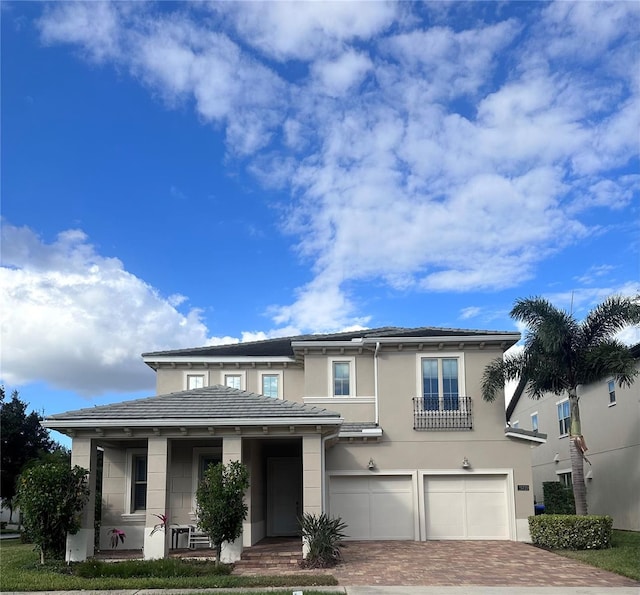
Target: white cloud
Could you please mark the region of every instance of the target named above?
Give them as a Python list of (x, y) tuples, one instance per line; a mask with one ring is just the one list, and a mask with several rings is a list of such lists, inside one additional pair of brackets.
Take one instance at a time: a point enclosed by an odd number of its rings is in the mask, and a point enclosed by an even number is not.
[(10, 386), (36, 380), (45, 380), (56, 388), (72, 389), (86, 395), (115, 391), (131, 391), (154, 388), (154, 374), (139, 361), (141, 352), (224, 342), (228, 340), (209, 337), (198, 311), (193, 309), (182, 315), (174, 307), (185, 300), (184, 296), (163, 297), (151, 286), (125, 270), (120, 260), (99, 255), (81, 230), (70, 230), (60, 233), (53, 243), (46, 243), (28, 228), (2, 224), (3, 265), (0, 269), (0, 309), (5, 313), (2, 324), (2, 377)]
[(464, 320), (477, 317), (481, 312), (482, 308), (475, 306), (471, 306), (463, 309), (460, 314), (460, 319)]
[(318, 61), (313, 65), (312, 70), (319, 81), (320, 90), (331, 97), (338, 97), (342, 96), (356, 85), (360, 84), (365, 75), (371, 69), (372, 64), (369, 58), (361, 53), (351, 50), (346, 52), (334, 60), (328, 61)]
[[(540, 7), (530, 21), (510, 19), (464, 28), (425, 26), (412, 15), (412, 6), (395, 3), (241, 2), (187, 5), (159, 16), (141, 5), (108, 5), (102, 22), (83, 4), (61, 4), (47, 10), (40, 24), (44, 41), (77, 44), (93, 59), (108, 60), (127, 69), (169, 102), (191, 102), (200, 118), (224, 127), (229, 153), (249, 158), (247, 167), (265, 185), (291, 189), (293, 198), (284, 227), (296, 237), (299, 254), (311, 264), (314, 277), (296, 293), (293, 303), (271, 308), (275, 323), (305, 330), (328, 330), (359, 322), (349, 290), (349, 282), (375, 279), (401, 290), (460, 291), (513, 287), (532, 277), (540, 261), (598, 231), (587, 215), (593, 207), (619, 209), (631, 203), (638, 176), (618, 176), (611, 172), (637, 156), (637, 131), (640, 125), (640, 76), (633, 41), (640, 11), (631, 3), (557, 3)], [(283, 71), (293, 63), (295, 74), (285, 80)]]
[(400, 8), (395, 2), (284, 2), (214, 3), (213, 8), (231, 18), (239, 35), (248, 43), (268, 56), (279, 60), (296, 59), (306, 60), (339, 52), (345, 43), (358, 39), (368, 39), (392, 24)]

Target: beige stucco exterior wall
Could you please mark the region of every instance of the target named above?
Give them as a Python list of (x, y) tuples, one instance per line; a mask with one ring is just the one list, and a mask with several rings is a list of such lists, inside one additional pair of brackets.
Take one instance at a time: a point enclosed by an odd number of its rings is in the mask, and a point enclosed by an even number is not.
[[(582, 430), (588, 447), (587, 456), (592, 465), (585, 464), (585, 474), (591, 471), (592, 479), (586, 479), (588, 511), (594, 514), (607, 514), (613, 517), (615, 528), (639, 531), (640, 527), (640, 417), (640, 380), (629, 388), (622, 388), (616, 385), (616, 404), (610, 407), (607, 379), (579, 389)], [(525, 394), (520, 400), (512, 416), (512, 422), (518, 421), (521, 428), (531, 429), (531, 413), (538, 413), (539, 431), (548, 434), (547, 443), (533, 449), (532, 453), (535, 496), (538, 503), (543, 501), (542, 482), (557, 481), (558, 473), (571, 471), (568, 437), (560, 437), (557, 414), (557, 402), (563, 400), (564, 396), (549, 395), (539, 401), (532, 400)], [(558, 461), (553, 460), (557, 453)]]
[(305, 383), (305, 374), (303, 369), (295, 365), (288, 365), (286, 368), (280, 364), (274, 364), (270, 367), (263, 365), (254, 367), (247, 365), (236, 367), (232, 365), (225, 365), (222, 369), (218, 366), (205, 368), (199, 367), (186, 368), (188, 367), (164, 368), (158, 369), (156, 379), (156, 394), (165, 394), (187, 390), (187, 374), (204, 375), (204, 386), (225, 385), (225, 374), (240, 374), (244, 380), (244, 390), (260, 394), (262, 389), (260, 380), (261, 374), (280, 373), (282, 380), (282, 394), (285, 399), (302, 403)]

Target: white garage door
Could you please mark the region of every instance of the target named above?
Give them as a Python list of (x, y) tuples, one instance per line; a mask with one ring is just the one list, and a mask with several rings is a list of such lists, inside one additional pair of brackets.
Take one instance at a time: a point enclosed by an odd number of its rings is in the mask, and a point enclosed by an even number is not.
[(346, 532), (350, 539), (415, 539), (414, 522), (415, 501), (412, 481), (410, 476), (332, 476), (330, 480), (330, 516), (339, 517), (348, 525)]
[(463, 477), (451, 476), (429, 476), (424, 479), (426, 539), (509, 539), (509, 529), (506, 481), (506, 477), (498, 475), (482, 475), (476, 476), (468, 475)]

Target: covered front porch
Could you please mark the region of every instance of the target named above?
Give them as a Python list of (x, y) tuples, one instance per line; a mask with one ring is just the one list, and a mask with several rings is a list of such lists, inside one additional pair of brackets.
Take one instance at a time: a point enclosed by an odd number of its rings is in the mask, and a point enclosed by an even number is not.
[[(67, 560), (79, 561), (110, 550), (114, 529), (125, 534), (114, 549), (138, 550), (144, 559), (164, 558), (171, 554), (190, 549), (188, 527), (197, 525), (196, 489), (204, 471), (210, 463), (240, 461), (248, 467), (251, 483), (245, 495), (248, 512), (240, 539), (223, 545), (222, 562), (240, 561), (243, 549), (252, 546), (266, 538), (298, 537), (298, 518), (304, 513), (318, 514), (323, 511), (324, 451), (333, 441), (342, 422), (339, 414), (322, 409), (265, 397), (226, 387), (208, 387), (126, 403), (126, 419), (119, 419), (119, 404), (82, 410), (48, 418), (46, 424), (72, 436), (72, 464), (88, 469), (92, 496), (83, 513), (82, 528), (67, 540)], [(197, 411), (192, 417), (149, 417), (147, 409), (153, 404), (159, 412), (170, 404), (173, 413), (178, 405), (184, 412)], [(100, 494), (100, 508), (93, 506), (96, 492)], [(298, 538), (301, 556), (303, 542)]]

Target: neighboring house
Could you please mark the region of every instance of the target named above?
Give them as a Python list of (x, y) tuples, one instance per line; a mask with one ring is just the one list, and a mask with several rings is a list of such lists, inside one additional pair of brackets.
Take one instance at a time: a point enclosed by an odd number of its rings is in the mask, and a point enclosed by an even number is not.
[[(578, 387), (582, 431), (588, 448), (586, 455), (591, 464), (585, 463), (585, 470), (588, 510), (590, 514), (606, 514), (613, 517), (615, 528), (640, 531), (640, 378), (629, 388), (622, 388), (610, 377), (602, 381)], [(520, 397), (517, 392), (507, 410), (507, 418), (519, 422), (519, 427), (545, 432), (548, 436), (546, 443), (533, 450), (533, 478), (536, 501), (543, 504), (542, 483), (549, 481), (559, 481), (567, 486), (571, 486), (571, 464), (569, 454), (569, 407), (567, 397), (550, 394), (537, 402), (524, 394)], [(640, 370), (640, 343), (631, 349), (636, 361), (636, 369)]]
[[(195, 522), (195, 491), (204, 469), (210, 462), (240, 460), (250, 468), (250, 486), (245, 497), (249, 510), (241, 539), (225, 547), (222, 559), (237, 560), (243, 547), (251, 546), (267, 536), (298, 535), (298, 517), (304, 512), (340, 516), (347, 524), (350, 539), (369, 540), (488, 539), (529, 540), (527, 518), (533, 511), (530, 444), (544, 441), (543, 435), (505, 427), (505, 412), (501, 402), (483, 402), (480, 387), (484, 367), (520, 339), (518, 333), (430, 328), (385, 328), (326, 335), (307, 335), (254, 342), (142, 354), (145, 363), (156, 371), (158, 396), (48, 416), (44, 424), (72, 437), (72, 462), (92, 470), (91, 481), (94, 485), (97, 448), (104, 452), (100, 548), (108, 548), (108, 531), (114, 527), (126, 531), (128, 548), (143, 548), (145, 558), (160, 558), (186, 536), (151, 534), (160, 514), (168, 514), (170, 524), (181, 527)], [(93, 511), (87, 507), (81, 532), (69, 538), (69, 559), (80, 560), (93, 554)]]

